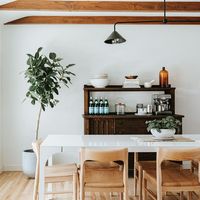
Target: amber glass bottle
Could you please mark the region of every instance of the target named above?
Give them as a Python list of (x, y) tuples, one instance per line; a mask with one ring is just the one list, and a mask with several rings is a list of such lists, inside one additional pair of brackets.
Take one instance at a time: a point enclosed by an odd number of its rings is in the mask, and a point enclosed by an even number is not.
[(162, 67), (162, 69), (159, 74), (159, 78), (160, 86), (163, 87), (168, 87), (168, 71), (164, 68), (166, 67)]

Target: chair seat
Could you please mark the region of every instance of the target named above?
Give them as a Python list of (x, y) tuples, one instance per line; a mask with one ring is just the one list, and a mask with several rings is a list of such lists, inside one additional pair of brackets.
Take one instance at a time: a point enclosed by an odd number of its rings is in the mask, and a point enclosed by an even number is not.
[[(198, 180), (198, 176), (194, 175), (190, 170), (180, 170), (177, 168), (171, 169), (167, 168), (169, 169), (163, 169), (162, 172), (162, 185), (165, 186), (177, 186), (175, 187), (182, 186), (198, 186), (200, 185)], [(152, 182), (156, 184), (156, 170), (150, 169), (148, 170), (144, 170), (145, 172), (145, 177), (151, 181)]]
[(123, 169), (123, 165), (119, 164), (116, 162), (111, 162), (107, 163), (101, 162), (90, 161), (86, 161), (85, 164), (85, 168), (88, 169), (103, 170), (110, 170), (117, 169), (121, 171)]
[[(137, 166), (140, 167), (145, 170), (146, 169), (155, 169), (156, 167), (156, 161), (138, 161), (136, 165), (137, 168)], [(162, 167), (171, 168), (176, 168), (174, 167), (178, 168), (181, 168), (181, 164), (176, 162), (166, 161), (164, 163), (163, 161)]]
[(45, 169), (45, 178), (61, 177), (71, 176), (75, 173), (77, 173), (77, 165), (75, 164), (62, 164), (64, 165), (60, 165), (46, 166)]
[(119, 187), (120, 188), (124, 186), (123, 182), (117, 182), (119, 183), (113, 182), (103, 182), (105, 183), (99, 182), (94, 182), (92, 183), (87, 183), (86, 182), (85, 187), (89, 187), (93, 188), (91, 187), (97, 188), (95, 187), (100, 188), (98, 187), (103, 188), (111, 188), (115, 187), (115, 188)]
[(95, 187), (108, 188), (112, 186), (113, 187), (123, 187), (123, 166), (115, 162), (103, 163), (102, 162), (86, 161), (85, 164), (85, 187)]
[(156, 167), (156, 161), (139, 161), (137, 162), (136, 163), (136, 168), (139, 167), (141, 167), (143, 169), (155, 169)]

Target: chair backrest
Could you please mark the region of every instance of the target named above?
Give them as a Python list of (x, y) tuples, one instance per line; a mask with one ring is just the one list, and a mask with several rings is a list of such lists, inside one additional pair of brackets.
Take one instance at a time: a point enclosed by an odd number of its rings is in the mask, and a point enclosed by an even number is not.
[(123, 161), (123, 162), (125, 165), (128, 159), (128, 149), (126, 148), (122, 149), (106, 150), (97, 150), (85, 148), (82, 148), (81, 151), (81, 163), (83, 163), (88, 160), (91, 160), (101, 162), (121, 161)]
[(164, 160), (181, 161), (185, 161), (200, 160), (200, 148), (176, 149), (160, 148), (158, 151), (157, 155), (158, 159), (157, 159), (160, 165)]
[(123, 177), (124, 187), (128, 187), (127, 179), (128, 179), (128, 148), (109, 150), (99, 150), (84, 148), (82, 148), (81, 151), (81, 184), (84, 185), (84, 166), (85, 161), (94, 161), (108, 163), (114, 161), (122, 161), (123, 163)]
[[(159, 148), (157, 154), (157, 164), (156, 168), (157, 174), (157, 195), (160, 195), (162, 190), (162, 172), (161, 165), (163, 161), (168, 161), (166, 160), (173, 161), (189, 161), (196, 160), (200, 161), (200, 148), (195, 148), (175, 149), (163, 148)], [(198, 171), (199, 183), (200, 181), (200, 175)]]

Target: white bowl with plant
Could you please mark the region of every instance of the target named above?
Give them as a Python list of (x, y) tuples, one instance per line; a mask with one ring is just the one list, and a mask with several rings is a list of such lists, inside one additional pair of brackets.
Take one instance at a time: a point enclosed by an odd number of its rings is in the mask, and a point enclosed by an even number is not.
[(167, 117), (160, 119), (155, 119), (151, 121), (146, 121), (147, 126), (147, 130), (155, 137), (160, 139), (165, 138), (172, 138), (176, 132), (176, 128), (177, 130), (181, 125), (181, 121), (177, 119), (172, 116), (167, 116)]

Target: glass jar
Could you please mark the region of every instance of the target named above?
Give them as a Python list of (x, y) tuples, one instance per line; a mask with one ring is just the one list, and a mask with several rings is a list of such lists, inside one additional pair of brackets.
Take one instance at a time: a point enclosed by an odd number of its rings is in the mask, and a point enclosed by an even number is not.
[(125, 109), (126, 105), (123, 103), (116, 103), (115, 106), (115, 111), (117, 115), (124, 115), (125, 113)]
[(137, 104), (136, 107), (136, 113), (138, 113), (138, 109), (141, 108), (143, 108), (143, 104), (141, 103), (139, 104)]
[(163, 67), (159, 74), (159, 78), (160, 86), (163, 87), (168, 87), (168, 71), (164, 68), (166, 67)]

